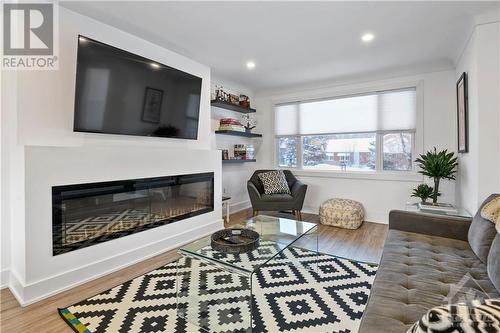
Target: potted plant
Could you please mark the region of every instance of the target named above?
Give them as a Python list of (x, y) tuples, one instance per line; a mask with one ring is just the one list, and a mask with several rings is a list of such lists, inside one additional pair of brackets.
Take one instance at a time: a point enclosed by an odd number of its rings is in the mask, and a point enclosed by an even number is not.
[(432, 187), (426, 184), (419, 184), (413, 191), (411, 196), (413, 197), (417, 197), (421, 199), (422, 203), (426, 203), (426, 200), (432, 196), (433, 192), (434, 191)]
[(433, 179), (434, 183), (433, 192), (431, 196), (433, 200), (433, 204), (437, 204), (437, 199), (439, 195), (439, 190), (440, 180), (443, 179), (455, 180), (455, 176), (458, 164), (457, 159), (454, 152), (448, 152), (446, 149), (438, 152), (435, 146), (434, 149), (420, 156), (415, 161), (418, 165), (420, 169), (418, 172)]

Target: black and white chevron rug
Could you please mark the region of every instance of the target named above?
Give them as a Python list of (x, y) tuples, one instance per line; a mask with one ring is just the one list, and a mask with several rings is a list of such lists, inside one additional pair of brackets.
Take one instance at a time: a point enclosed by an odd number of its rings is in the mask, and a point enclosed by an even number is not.
[[(105, 333), (166, 332), (170, 333), (205, 332), (199, 326), (207, 327), (210, 332), (222, 333), (251, 331), (245, 325), (250, 314), (249, 281), (244, 277), (229, 273), (211, 265), (206, 265), (197, 260), (181, 258), (178, 267), (174, 262), (64, 309), (59, 309), (60, 315), (76, 332), (89, 333)], [(269, 264), (262, 268), (252, 277), (253, 297), (253, 332), (325, 332), (346, 333), (357, 332), (377, 269), (377, 265), (363, 263), (297, 248), (288, 248)], [(189, 322), (177, 316), (177, 301), (176, 278), (178, 273), (182, 280), (179, 307), (191, 314)], [(274, 245), (262, 242), (258, 250), (266, 251), (266, 247)], [(237, 260), (252, 260), (240, 254)]]

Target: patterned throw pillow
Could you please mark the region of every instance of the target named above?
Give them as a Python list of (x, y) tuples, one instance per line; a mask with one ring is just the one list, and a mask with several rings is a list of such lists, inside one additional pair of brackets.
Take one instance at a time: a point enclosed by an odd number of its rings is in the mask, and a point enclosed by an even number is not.
[(286, 178), (282, 170), (277, 170), (261, 173), (258, 176), (261, 181), (263, 185), (265, 194), (291, 194)]
[(500, 221), (500, 196), (498, 196), (486, 203), (484, 206), (481, 210), (481, 217), (490, 221), (494, 223), (499, 223)]
[(455, 333), (483, 333), (500, 332), (500, 299), (489, 299), (482, 301), (473, 301), (469, 304), (463, 303), (453, 304), (436, 307), (430, 310), (416, 323), (406, 333), (436, 333), (440, 332)]

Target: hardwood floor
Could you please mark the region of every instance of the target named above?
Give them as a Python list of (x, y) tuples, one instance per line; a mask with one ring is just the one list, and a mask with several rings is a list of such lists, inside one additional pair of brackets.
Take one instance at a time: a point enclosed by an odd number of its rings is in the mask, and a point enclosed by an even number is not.
[[(8, 289), (1, 290), (0, 297), (0, 333), (46, 332), (55, 333), (69, 333), (73, 332), (69, 327), (58, 315), (57, 308), (65, 307), (127, 281), (135, 277), (162, 266), (177, 259), (176, 251), (170, 251), (77, 287), (28, 306), (22, 308)], [(366, 222), (357, 230), (349, 230), (319, 225), (319, 251), (361, 261), (374, 262), (379, 262), (387, 230), (387, 225)], [(231, 215), (229, 226), (245, 220), (251, 216), (251, 210), (246, 210)], [(318, 215), (303, 213), (303, 221), (318, 223)], [(279, 215), (284, 217), (293, 218), (292, 215)]]
[[(384, 243), (388, 229), (387, 225), (377, 223), (365, 222), (358, 230), (351, 230), (332, 227), (319, 224), (319, 216), (315, 214), (302, 213), (303, 221), (318, 223), (319, 241), (319, 251), (338, 256), (361, 261), (378, 263), (381, 257)], [(249, 218), (252, 214), (251, 210), (245, 210), (231, 215), (229, 226)], [(265, 212), (260, 212), (261, 214), (272, 215), (276, 215), (287, 218), (294, 219), (293, 215), (285, 214), (277, 214)]]

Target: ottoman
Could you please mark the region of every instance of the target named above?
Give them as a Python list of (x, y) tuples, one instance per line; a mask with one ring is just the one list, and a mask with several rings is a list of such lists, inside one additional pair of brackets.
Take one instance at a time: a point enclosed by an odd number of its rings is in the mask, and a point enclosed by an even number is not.
[(319, 210), (320, 223), (322, 224), (349, 229), (356, 229), (360, 227), (364, 218), (364, 209), (361, 203), (353, 200), (334, 198), (335, 199), (330, 199), (322, 203)]

